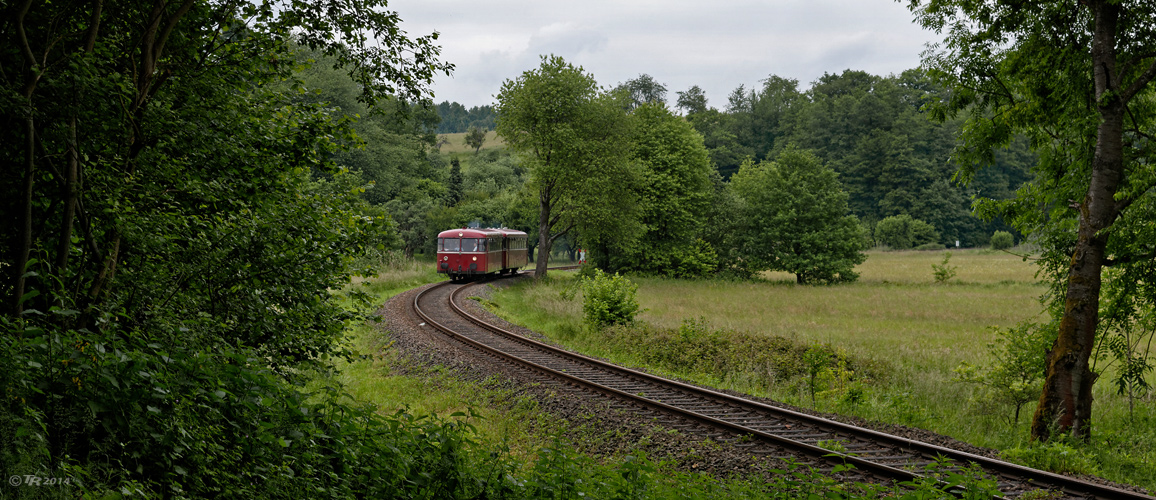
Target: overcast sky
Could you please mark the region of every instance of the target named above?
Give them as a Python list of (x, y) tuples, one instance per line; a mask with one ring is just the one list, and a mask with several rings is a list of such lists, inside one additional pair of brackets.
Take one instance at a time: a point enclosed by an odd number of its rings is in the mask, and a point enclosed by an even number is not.
[(705, 90), (710, 106), (724, 108), (727, 95), (741, 83), (751, 88), (771, 74), (798, 80), (802, 89), (824, 74), (853, 69), (885, 76), (918, 66), (925, 44), (939, 38), (917, 26), (904, 5), (893, 0), (730, 0), (701, 1), (613, 0), (543, 1), (509, 0), (391, 0), (388, 7), (401, 15), (403, 29), (412, 37), (439, 31), (443, 59), (457, 65), (452, 77), (439, 76), (434, 84), (435, 102), (456, 101), (468, 107), (493, 103), (502, 83), (538, 66), (542, 54), (556, 54), (592, 73), (601, 86), (610, 87), (646, 72), (668, 87), (668, 103), (676, 101), (676, 93), (696, 84)]

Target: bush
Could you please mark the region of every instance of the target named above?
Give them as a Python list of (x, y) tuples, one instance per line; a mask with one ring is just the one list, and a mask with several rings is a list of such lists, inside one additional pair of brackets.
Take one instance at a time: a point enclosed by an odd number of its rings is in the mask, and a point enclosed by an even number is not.
[[(755, 334), (723, 329), (711, 329), (704, 319), (686, 319), (678, 328), (661, 328), (641, 322), (636, 324), (610, 327), (597, 332), (597, 343), (611, 350), (622, 352), (644, 364), (686, 376), (704, 375), (741, 386), (766, 388), (770, 386), (799, 387), (806, 391), (813, 386), (817, 395), (841, 397), (854, 384), (885, 376), (886, 367), (867, 360), (844, 355), (827, 346), (808, 345), (779, 335)], [(815, 370), (815, 378), (810, 380), (810, 370)], [(804, 359), (807, 352), (811, 352), (811, 359)], [(862, 394), (862, 384), (857, 389)], [(807, 366), (810, 361), (815, 367)]]
[(939, 236), (932, 225), (923, 221), (913, 218), (909, 215), (903, 214), (885, 218), (876, 225), (875, 232), (875, 238), (876, 242), (897, 250), (909, 249), (925, 244), (938, 242)]
[(582, 278), (581, 285), (584, 298), (583, 309), (586, 322), (594, 327), (631, 323), (639, 310), (639, 305), (636, 300), (637, 285), (617, 273), (610, 275), (598, 269), (593, 269), (593, 276)]
[(1013, 413), (1007, 417), (1010, 424), (1017, 424), (1023, 408), (1039, 399), (1045, 368), (1046, 353), (1056, 337), (1055, 325), (1042, 325), (1026, 322), (1010, 328), (995, 330), (997, 337), (987, 348), (991, 362), (988, 366), (974, 366), (965, 362), (955, 369), (957, 375), (956, 380), (976, 384), (983, 388), (976, 397), (978, 403), (985, 406), (988, 402), (1013, 408)]
[(932, 264), (933, 269), (933, 273), (936, 283), (947, 283), (948, 281), (956, 276), (958, 266), (951, 266), (949, 263), (952, 254), (950, 251), (945, 254), (944, 258), (940, 264)]
[(991, 248), (997, 250), (1002, 250), (1010, 248), (1014, 245), (1014, 237), (1009, 232), (1003, 231), (996, 231), (991, 238)]

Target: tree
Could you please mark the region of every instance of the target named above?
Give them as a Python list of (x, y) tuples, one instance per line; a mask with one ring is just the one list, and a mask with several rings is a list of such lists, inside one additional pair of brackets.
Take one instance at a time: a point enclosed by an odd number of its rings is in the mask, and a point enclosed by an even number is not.
[(691, 115), (703, 112), (707, 110), (707, 99), (703, 90), (699, 86), (695, 85), (684, 91), (677, 92), (678, 97), (676, 104), (676, 108), (683, 111), (687, 115)]
[[(967, 110), (969, 119), (957, 157), (963, 179), (971, 178), (977, 166), (991, 164), (994, 148), (1008, 144), (1018, 132), (1028, 135), (1041, 158), (1030, 186), (1020, 190), (1015, 201), (982, 203), (981, 214), (1003, 216), (1025, 234), (1032, 234), (1044, 247), (1043, 265), (1053, 284), (1053, 314), (1059, 319), (1058, 335), (1047, 357), (1044, 386), (1032, 424), (1032, 437), (1046, 441), (1055, 431), (1085, 440), (1091, 436), (1092, 387), (1098, 377), (1089, 364), (1098, 338), (1106, 333), (1099, 320), (1105, 267), (1116, 267), (1123, 277), (1151, 263), (1156, 254), (1149, 242), (1142, 244), (1133, 228), (1152, 224), (1144, 208), (1156, 194), (1151, 131), (1156, 121), (1156, 103), (1151, 82), (1156, 75), (1156, 23), (1156, 4), (1137, 0), (1084, 0), (1076, 3), (1053, 1), (1008, 4), (993, 2), (908, 0), (909, 7), (923, 26), (948, 35), (940, 50), (927, 53), (924, 63), (932, 76), (954, 90), (937, 111), (942, 119)], [(1152, 310), (1151, 297), (1139, 311)]]
[(513, 150), (524, 153), (529, 164), (530, 181), (538, 193), (538, 234), (536, 278), (546, 277), (550, 252), (555, 239), (576, 229), (584, 233), (583, 241), (612, 242), (624, 244), (637, 232), (633, 191), (637, 176), (626, 160), (629, 146), (629, 124), (621, 103), (611, 94), (600, 93), (593, 77), (556, 56), (543, 56), (540, 68), (526, 71), (518, 79), (505, 81), (498, 96), (498, 132)]
[(464, 137), (465, 144), (475, 149), (475, 155), (479, 152), (486, 139), (486, 131), (480, 128), (471, 126)]
[(639, 165), (641, 178), (638, 184), (639, 215), (642, 227), (638, 242), (612, 264), (610, 268), (683, 276), (701, 275), (715, 268), (712, 252), (705, 252), (699, 243), (702, 223), (712, 193), (710, 180), (711, 164), (701, 137), (691, 125), (659, 104), (646, 104), (634, 110), (631, 117), (634, 122), (630, 158)]
[[(336, 151), (359, 143), (347, 119), (331, 107), (303, 96), (303, 83), (295, 77), (299, 49), (322, 53), (358, 83), (353, 99), (365, 103), (425, 100), (432, 75), (452, 67), (440, 62), (432, 37), (407, 39), (383, 2), (226, 2), (157, 0), (146, 2), (3, 3), (0, 8), (0, 125), (0, 194), (1, 255), (0, 370), (13, 376), (0, 378), (4, 435), (0, 442), (0, 468), (52, 471), (67, 462), (95, 493), (120, 490), (119, 480), (148, 495), (251, 497), (261, 488), (253, 479), (288, 459), (300, 465), (312, 491), (346, 466), (314, 462), (266, 439), (283, 430), (310, 441), (344, 432), (304, 412), (306, 396), (285, 382), (344, 349), (339, 344), (344, 321), (353, 317), (330, 291), (349, 283), (353, 255), (392, 244), (389, 217), (357, 196), (366, 188), (361, 178), (333, 163)], [(10, 429), (28, 429), (21, 441), (39, 443), (33, 452), (22, 450)], [(340, 415), (346, 409), (327, 403), (313, 414)], [(243, 460), (220, 453), (250, 445)]]
[(877, 242), (896, 250), (910, 249), (928, 243), (935, 243), (939, 237), (933, 226), (921, 220), (913, 218), (905, 213), (900, 215), (887, 217), (876, 224), (874, 237)]
[[(155, 175), (162, 179), (175, 172), (145, 168), (175, 142), (170, 133), (189, 138), (195, 131), (170, 130), (152, 120), (186, 111), (192, 103), (218, 104), (204, 97), (213, 85), (228, 85), (227, 75), (198, 87), (181, 78), (211, 70), (222, 76), (227, 69), (252, 72), (251, 85), (267, 85), (282, 78), (291, 69), (290, 32), (296, 42), (335, 58), (362, 86), (359, 98), (369, 103), (393, 94), (416, 101), (423, 98), (433, 74), (453, 67), (437, 61), (438, 48), (431, 43), (434, 37), (404, 38), (394, 27), (399, 20), (394, 14), (341, 2), (327, 6), (300, 1), (272, 8), (272, 3), (211, 5), (207, 2), (158, 0), (150, 6), (104, 5), (97, 3), (76, 8), (51, 6), (33, 9), (27, 4), (4, 6), (3, 98), (0, 102), (6, 129), (20, 132), (5, 136), (3, 147), (5, 199), (15, 202), (4, 207), (6, 227), (16, 228), (0, 249), (9, 261), (3, 283), (8, 313), (21, 314), (28, 289), (28, 262), (34, 248), (48, 252), (56, 265), (54, 272), (87, 282), (87, 297), (77, 297), (85, 306), (106, 297), (117, 273), (128, 227), (118, 214), (106, 218), (101, 202), (120, 196), (139, 196), (140, 190), (114, 181), (117, 176), (143, 182)], [(387, 52), (369, 44), (360, 29), (373, 28), (380, 42), (394, 47)], [(298, 162), (311, 158), (327, 146), (315, 145), (311, 151), (301, 151)], [(302, 127), (319, 126), (312, 116), (302, 116)], [(288, 144), (274, 137), (269, 136), (269, 148)], [(71, 257), (73, 251), (88, 252), (79, 262)], [(72, 267), (100, 262), (96, 269)], [(265, 68), (255, 67), (266, 53)], [(228, 59), (218, 55), (220, 50), (230, 50)], [(72, 243), (82, 230), (80, 246)], [(175, 156), (188, 159), (190, 151)]]
[(451, 160), (451, 167), (446, 196), (446, 201), (445, 205), (451, 207), (456, 205), (463, 197), (464, 182), (459, 159), (455, 158)]
[(653, 103), (665, 105), (667, 89), (666, 86), (658, 82), (648, 74), (642, 74), (638, 77), (619, 84), (613, 91), (620, 92), (625, 95), (627, 109), (632, 110), (644, 104)]
[(857, 218), (848, 215), (847, 196), (841, 189), (835, 172), (824, 165), (811, 153), (789, 147), (773, 162), (746, 162), (732, 178), (730, 187), (743, 202), (734, 231), (734, 240), (743, 263), (750, 271), (775, 270), (794, 273), (799, 284), (853, 281), (859, 276), (852, 269), (867, 258), (862, 252), (863, 237)]

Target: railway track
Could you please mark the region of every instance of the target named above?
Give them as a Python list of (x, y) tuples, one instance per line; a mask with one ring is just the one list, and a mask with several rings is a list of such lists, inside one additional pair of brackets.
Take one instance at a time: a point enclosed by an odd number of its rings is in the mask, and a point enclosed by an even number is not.
[(446, 282), (426, 289), (416, 295), (412, 304), (416, 314), (432, 327), (460, 343), (464, 348), (517, 365), (540, 378), (613, 399), (620, 408), (656, 418), (662, 425), (700, 434), (740, 447), (754, 455), (796, 461), (833, 474), (840, 480), (901, 482), (922, 480), (925, 468), (948, 459), (951, 463), (943, 473), (957, 471), (962, 464), (974, 464), (996, 480), (1003, 498), (1016, 498), (1035, 489), (1062, 492), (1062, 498), (1108, 500), (1153, 499), (1154, 497), (1029, 468), (926, 443), (869, 430), (733, 396), (639, 372), (554, 347), (496, 327), (466, 312), (459, 304), (459, 296), (471, 286)]

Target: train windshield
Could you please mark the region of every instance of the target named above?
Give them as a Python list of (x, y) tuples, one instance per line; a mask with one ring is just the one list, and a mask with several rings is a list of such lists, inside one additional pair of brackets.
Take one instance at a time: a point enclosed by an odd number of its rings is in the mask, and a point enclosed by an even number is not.
[(486, 239), (468, 238), (462, 238), (461, 251), (466, 252), (484, 252), (486, 249)]
[(457, 238), (442, 238), (440, 246), (442, 251), (453, 252), (460, 251), (460, 244), (461, 240)]

